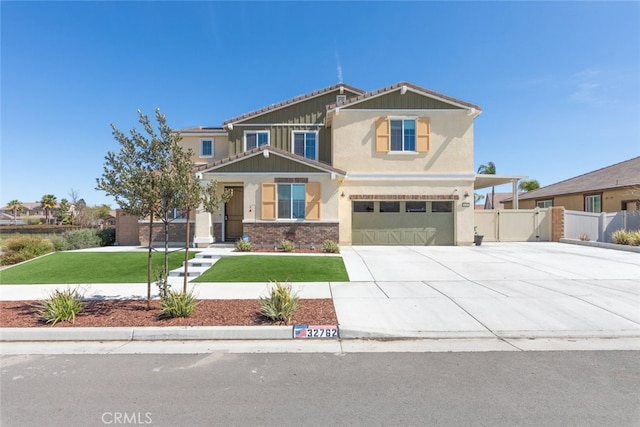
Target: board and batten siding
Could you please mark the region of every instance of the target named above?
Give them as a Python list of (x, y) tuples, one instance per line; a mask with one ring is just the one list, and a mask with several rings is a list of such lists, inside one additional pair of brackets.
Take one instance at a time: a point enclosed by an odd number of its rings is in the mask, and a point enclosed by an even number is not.
[[(339, 88), (328, 93), (269, 112), (264, 113), (238, 123), (229, 131), (229, 155), (233, 155), (243, 151), (244, 135), (245, 131), (270, 131), (270, 145), (291, 152), (292, 148), (292, 131), (318, 131), (318, 160), (325, 163), (330, 164), (332, 155), (331, 146), (331, 132), (325, 127), (326, 111), (326, 106), (336, 102), (336, 96), (340, 94)], [(343, 94), (349, 97), (357, 95), (345, 89)]]
[(458, 110), (463, 108), (435, 99), (431, 98), (409, 91), (403, 95), (398, 90), (387, 94), (379, 96), (350, 105), (345, 106), (344, 109), (369, 110), (437, 110), (441, 109), (448, 110)]

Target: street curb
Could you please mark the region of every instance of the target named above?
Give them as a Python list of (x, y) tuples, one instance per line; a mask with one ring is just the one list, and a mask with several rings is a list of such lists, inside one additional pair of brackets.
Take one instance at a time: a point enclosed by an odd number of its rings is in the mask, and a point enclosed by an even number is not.
[(191, 340), (279, 340), (292, 339), (292, 326), (248, 326), (228, 327), (224, 326), (216, 327), (186, 327), (124, 327), (102, 328), (81, 327), (61, 328), (0, 328), (0, 342), (26, 342), (49, 341), (163, 341), (176, 340), (180, 341)]

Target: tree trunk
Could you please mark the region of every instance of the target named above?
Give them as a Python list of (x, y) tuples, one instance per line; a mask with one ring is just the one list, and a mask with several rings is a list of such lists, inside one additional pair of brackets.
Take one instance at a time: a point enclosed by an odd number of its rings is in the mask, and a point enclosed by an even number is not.
[(190, 230), (190, 223), (189, 219), (190, 215), (190, 211), (191, 210), (187, 209), (186, 218), (187, 222), (186, 223), (186, 234), (185, 255), (184, 266), (183, 289), (183, 293), (185, 294), (187, 293), (188, 271), (189, 250)]
[(151, 292), (152, 270), (152, 253), (153, 249), (152, 245), (153, 235), (153, 210), (150, 215), (149, 228), (148, 254), (147, 269), (147, 310), (151, 310), (150, 300), (151, 302)]

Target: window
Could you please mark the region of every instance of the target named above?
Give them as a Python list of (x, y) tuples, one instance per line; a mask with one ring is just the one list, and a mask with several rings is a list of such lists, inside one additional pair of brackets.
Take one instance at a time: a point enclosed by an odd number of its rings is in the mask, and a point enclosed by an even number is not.
[(305, 219), (305, 184), (278, 184), (277, 188), (278, 214), (278, 219)]
[(585, 196), (585, 211), (587, 212), (600, 213), (602, 212), (601, 200), (601, 195), (593, 195), (589, 196)]
[(374, 205), (372, 201), (356, 201), (358, 202), (353, 202), (353, 212), (358, 213), (367, 212), (373, 212), (374, 210)]
[(391, 213), (400, 212), (400, 204), (399, 202), (389, 201), (381, 201), (379, 204), (379, 211), (382, 213)]
[(336, 103), (346, 102), (347, 96), (345, 95), (337, 95), (336, 98)]
[(392, 119), (390, 122), (390, 151), (416, 151), (416, 119), (404, 119), (398, 120)]
[(407, 201), (405, 205), (405, 211), (408, 213), (425, 213), (426, 211), (426, 202), (422, 201)]
[(431, 211), (432, 213), (436, 213), (443, 212), (448, 213), (452, 212), (453, 208), (453, 205), (451, 201), (434, 201), (432, 202), (431, 203)]
[(200, 156), (203, 157), (213, 157), (213, 141), (211, 140), (201, 140), (201, 145)]
[(553, 207), (553, 200), (540, 200), (536, 202), (536, 206), (539, 208), (548, 208)]
[(245, 141), (245, 151), (249, 150), (265, 145), (269, 145), (269, 131), (248, 131), (244, 133)]
[(303, 132), (297, 131), (293, 131), (293, 149), (292, 151), (296, 154), (312, 160), (317, 160), (318, 156), (317, 131), (307, 131)]

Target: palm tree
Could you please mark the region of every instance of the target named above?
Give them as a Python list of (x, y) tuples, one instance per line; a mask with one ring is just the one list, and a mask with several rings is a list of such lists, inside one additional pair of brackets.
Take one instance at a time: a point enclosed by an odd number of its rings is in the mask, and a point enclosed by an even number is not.
[(7, 209), (12, 211), (13, 215), (13, 223), (16, 224), (17, 217), (17, 213), (20, 212), (24, 211), (25, 208), (23, 204), (19, 200), (15, 199), (10, 201), (7, 205)]
[(538, 181), (534, 179), (530, 180), (524, 180), (519, 183), (519, 190), (527, 192), (540, 188), (540, 185)]
[[(490, 161), (485, 166), (484, 164), (479, 167), (477, 171), (478, 174), (488, 174), (495, 175), (496, 173), (496, 167), (494, 163), (495, 162)], [(490, 204), (490, 209), (494, 209), (495, 186), (492, 186), (492, 192)]]
[(49, 224), (49, 214), (51, 209), (55, 208), (57, 203), (57, 197), (51, 194), (47, 194), (42, 197), (42, 198), (40, 202), (41, 206), (45, 211), (45, 214), (46, 224)]

